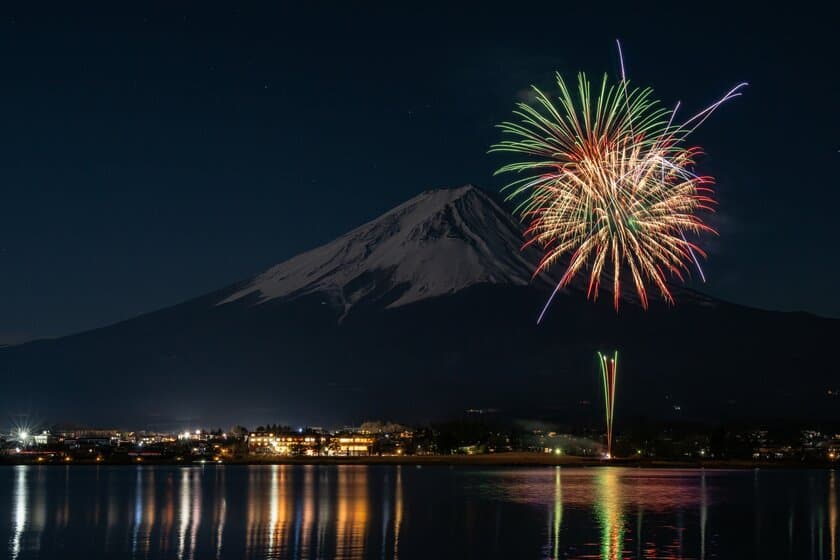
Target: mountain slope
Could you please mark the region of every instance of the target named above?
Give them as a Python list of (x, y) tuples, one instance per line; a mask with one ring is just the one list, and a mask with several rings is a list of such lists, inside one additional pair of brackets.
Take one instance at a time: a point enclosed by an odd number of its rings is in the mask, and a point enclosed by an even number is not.
[(411, 422), (457, 414), (467, 408), (492, 407), (511, 415), (575, 421), (599, 421), (601, 407), (595, 351), (620, 349), (617, 420), (634, 416), (712, 420), (728, 416), (838, 418), (838, 401), (826, 391), (840, 386), (834, 359), (828, 352), (840, 333), (840, 321), (799, 314), (767, 312), (721, 302), (687, 290), (680, 292), (675, 309), (655, 303), (648, 312), (627, 304), (617, 316), (608, 297), (594, 304), (573, 288), (560, 293), (540, 327), (534, 321), (552, 286), (546, 281), (529, 282), (536, 253), (521, 253), (517, 224), (492, 197), (473, 187), (426, 192), (334, 241), (278, 265), (249, 280), (193, 300), (105, 328), (55, 340), (38, 341), (0, 350), (0, 372), (4, 381), (0, 409), (10, 414), (29, 412), (49, 420), (167, 428), (242, 423), (343, 424), (379, 417)]
[(453, 293), (477, 284), (528, 285), (533, 263), (539, 257), (534, 250), (520, 252), (521, 238), (519, 228), (510, 215), (485, 193), (471, 185), (455, 189), (442, 189), (425, 192), (330, 243), (302, 254), (269, 269), (220, 302), (225, 305), (256, 293), (260, 303), (280, 298), (293, 298), (317, 292), (346, 311), (361, 301), (377, 300), (392, 308), (432, 297)]

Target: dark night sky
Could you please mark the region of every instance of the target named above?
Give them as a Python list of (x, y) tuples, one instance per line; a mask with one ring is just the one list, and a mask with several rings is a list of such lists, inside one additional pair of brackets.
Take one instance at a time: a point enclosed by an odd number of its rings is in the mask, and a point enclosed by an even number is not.
[(508, 3), (508, 11), (430, 6), (359, 10), (301, 2), (270, 10), (172, 8), (166, 12), (63, 12), (41, 6), (29, 13), (5, 8), (0, 13), (2, 124), (0, 232), (0, 342), (26, 336), (54, 336), (107, 324), (212, 291), (332, 238), (427, 188), (472, 183), (496, 189), (503, 182), (490, 176), (498, 162), (484, 153), (499, 136), (493, 125), (508, 117), (516, 98), (531, 83), (551, 87), (552, 71), (618, 74), (614, 38), (621, 38), (631, 80), (654, 87), (662, 101), (698, 111), (741, 80), (751, 82), (745, 96), (722, 108), (694, 138), (708, 153), (698, 168), (718, 178), (719, 212), (712, 222), (722, 234), (710, 244), (707, 293), (748, 305), (840, 316), (835, 214), (840, 200), (836, 170), (840, 161), (836, 17), (814, 10), (755, 14), (684, 3), (665, 12), (571, 11), (563, 4)]

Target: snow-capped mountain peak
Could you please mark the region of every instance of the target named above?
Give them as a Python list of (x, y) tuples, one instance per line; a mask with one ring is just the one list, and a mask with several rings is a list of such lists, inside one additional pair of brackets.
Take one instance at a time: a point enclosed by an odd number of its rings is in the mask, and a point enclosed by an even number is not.
[(429, 298), (452, 293), (477, 284), (525, 285), (529, 283), (537, 253), (529, 251), (519, 252), (522, 242), (520, 226), (490, 196), (474, 186), (469, 185), (458, 188), (426, 191), (329, 243), (294, 257), (261, 273), (218, 304), (226, 304), (256, 294), (259, 303), (280, 299), (290, 299), (313, 293), (323, 293), (326, 299), (347, 311), (361, 301), (379, 301), (392, 308)]

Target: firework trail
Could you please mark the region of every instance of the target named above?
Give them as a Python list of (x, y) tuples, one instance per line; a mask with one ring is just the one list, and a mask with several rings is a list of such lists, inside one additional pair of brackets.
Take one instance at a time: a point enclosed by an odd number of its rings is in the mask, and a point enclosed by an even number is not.
[(618, 357), (618, 353), (616, 350), (612, 358), (599, 352), (598, 357), (603, 383), (605, 402), (606, 434), (607, 440), (607, 458), (612, 458), (612, 452), (613, 424), (614, 413), (616, 382)]
[(705, 282), (698, 255), (705, 257), (705, 252), (688, 237), (714, 232), (697, 213), (713, 210), (713, 178), (695, 174), (692, 170), (701, 148), (685, 146), (687, 137), (723, 103), (740, 95), (741, 83), (712, 105), (678, 125), (675, 121), (679, 103), (670, 111), (653, 98), (652, 89), (629, 87), (620, 46), (621, 80), (612, 84), (606, 75), (594, 86), (583, 72), (578, 75), (574, 94), (559, 73), (555, 75), (560, 94), (555, 101), (534, 86), (535, 103), (518, 103), (515, 112), (519, 122), (503, 122), (498, 128), (511, 137), (492, 146), (490, 152), (507, 152), (523, 156), (523, 160), (505, 165), (495, 172), (524, 175), (505, 186), (509, 200), (517, 200), (516, 211), (526, 223), (526, 245), (541, 245), (544, 254), (533, 275), (545, 272), (565, 256), (569, 263), (539, 316), (540, 323), (556, 293), (579, 273), (588, 275), (587, 298), (597, 299), (602, 276), (610, 282), (616, 311), (620, 303), (622, 275), (628, 274), (642, 307), (648, 308), (648, 291), (653, 285), (667, 303), (674, 303), (667, 281), (674, 276), (682, 282), (692, 262)]

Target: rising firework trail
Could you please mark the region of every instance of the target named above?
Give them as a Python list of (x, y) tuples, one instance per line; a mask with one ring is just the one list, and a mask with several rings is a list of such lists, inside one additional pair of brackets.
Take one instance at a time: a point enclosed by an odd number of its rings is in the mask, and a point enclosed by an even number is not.
[(604, 392), (607, 446), (606, 458), (612, 458), (612, 452), (613, 424), (615, 400), (616, 381), (618, 358), (618, 353), (616, 350), (611, 358), (605, 354), (598, 352), (599, 363), (602, 376)]
[(587, 298), (596, 299), (603, 279), (612, 292), (615, 310), (619, 309), (622, 279), (628, 277), (642, 307), (647, 308), (652, 286), (668, 304), (675, 302), (667, 282), (673, 278), (683, 281), (693, 265), (705, 282), (699, 258), (706, 255), (694, 240), (704, 233), (715, 233), (699, 215), (713, 208), (713, 178), (695, 174), (692, 168), (702, 149), (686, 145), (687, 137), (723, 103), (740, 95), (741, 83), (708, 108), (680, 123), (676, 118), (679, 103), (669, 110), (653, 97), (651, 88), (630, 87), (620, 46), (621, 77), (614, 83), (605, 76), (593, 85), (584, 73), (578, 74), (576, 88), (571, 89), (559, 73), (555, 75), (560, 94), (555, 100), (534, 86), (535, 103), (517, 103), (517, 122), (505, 122), (498, 126), (508, 138), (491, 147), (491, 152), (513, 153), (524, 158), (501, 167), (496, 173), (515, 173), (521, 176), (504, 188), (526, 226), (526, 244), (541, 246), (544, 254), (534, 273), (536, 277), (563, 259), (565, 270), (539, 316), (540, 323), (554, 296), (580, 273), (588, 277)]

